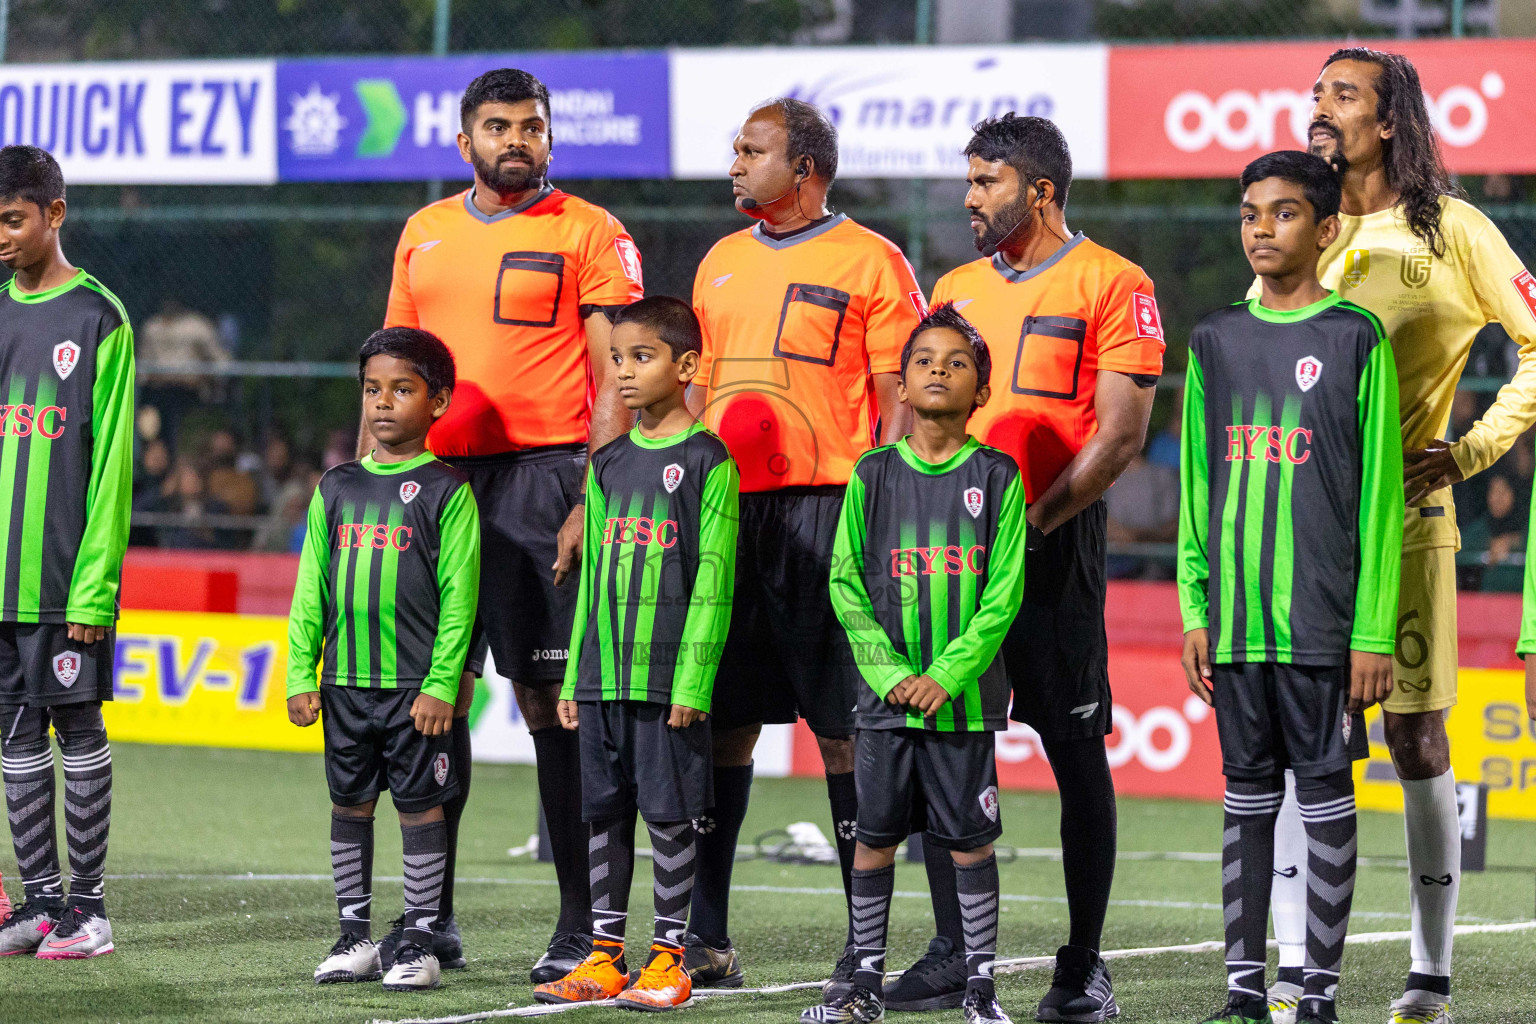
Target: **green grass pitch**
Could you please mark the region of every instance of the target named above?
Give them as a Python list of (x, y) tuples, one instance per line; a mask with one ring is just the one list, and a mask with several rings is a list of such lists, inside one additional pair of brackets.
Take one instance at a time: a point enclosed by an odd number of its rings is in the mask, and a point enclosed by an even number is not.
[[(316, 988), (310, 976), (336, 935), (328, 862), (328, 804), (318, 756), (123, 745), (115, 747), (116, 790), (107, 893), (118, 952), (89, 962), (46, 962), (18, 956), (0, 961), (0, 1022), (105, 1021), (351, 1022), (460, 1014), (533, 1003), (526, 972), (548, 938), (557, 907), (552, 867), (506, 857), (506, 848), (525, 842), (534, 820), (534, 774), (529, 767), (477, 766), (461, 844), (458, 913), (470, 962), (466, 970), (447, 973), (443, 989), (422, 995), (386, 994), (377, 984)], [(1171, 946), (1220, 938), (1219, 863), (1133, 855), (1219, 851), (1220, 807), (1173, 801), (1121, 800), (1119, 865), (1104, 943), (1107, 949)], [(737, 864), (732, 928), (752, 986), (823, 979), (840, 949), (844, 912), (836, 866), (788, 865), (759, 860)], [(1458, 937), (1454, 1005), (1458, 1024), (1536, 1020), (1536, 931)], [(1127, 1023), (1198, 1022), (1224, 1000), (1221, 953), (1174, 953), (1121, 958), (1112, 965), (1118, 999)], [(1037, 854), (1004, 863), (1000, 956), (1050, 955), (1067, 934), (1060, 864)], [(1536, 824), (1493, 822), (1489, 863), (1509, 870), (1466, 875), (1459, 908), (1466, 924), (1530, 920), (1536, 888)], [(1345, 1022), (1382, 1022), (1407, 970), (1407, 942), (1402, 940), (1348, 946), (1341, 1007)], [(824, 787), (819, 780), (762, 780), (757, 785), (743, 840), (799, 819), (815, 820), (831, 834)], [(1352, 932), (1400, 931), (1408, 928), (1406, 871), (1398, 865), (1361, 868)], [(681, 1012), (687, 1021), (791, 1022), (813, 994), (713, 998)], [(1005, 844), (1022, 848), (1056, 847), (1056, 796), (1008, 793), (1002, 799)], [(378, 819), (375, 897), (375, 931), (400, 909), (399, 827), (385, 800)], [(931, 923), (925, 899), (911, 896), (894, 901), (891, 941), (893, 968), (905, 966), (923, 950)], [(1391, 815), (1362, 813), (1360, 852), (1367, 858), (1399, 860), (1404, 848), (1401, 820)], [(999, 977), (1000, 998), (1017, 1021), (1033, 1020), (1033, 1005), (1049, 984), (1049, 970), (1034, 969)], [(640, 943), (649, 941), (649, 861), (638, 862), (630, 918)], [(897, 890), (919, 894), (927, 885), (920, 865), (899, 864)], [(0, 860), (13, 898), (21, 897), (7, 841)], [(615, 1008), (581, 1008), (572, 1020), (623, 1017)], [(956, 1010), (930, 1019), (960, 1019)]]

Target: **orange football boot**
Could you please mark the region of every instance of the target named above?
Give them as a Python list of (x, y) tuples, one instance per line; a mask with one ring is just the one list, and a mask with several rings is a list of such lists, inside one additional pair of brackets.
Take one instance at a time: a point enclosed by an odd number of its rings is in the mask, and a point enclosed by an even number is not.
[(668, 1011), (691, 1004), (692, 980), (684, 967), (682, 950), (653, 944), (651, 961), (642, 971), (636, 982), (617, 996), (616, 1005), (628, 1009), (652, 1012)]
[(533, 993), (535, 1000), (544, 1003), (559, 1004), (601, 1001), (615, 997), (623, 991), (628, 981), (622, 958), (622, 947), (606, 943), (599, 943), (597, 948), (571, 972), (561, 979), (536, 986)]

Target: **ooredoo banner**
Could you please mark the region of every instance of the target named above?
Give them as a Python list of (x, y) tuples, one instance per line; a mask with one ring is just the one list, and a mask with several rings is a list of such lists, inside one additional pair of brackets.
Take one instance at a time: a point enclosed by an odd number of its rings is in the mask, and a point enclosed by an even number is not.
[[(1306, 148), (1313, 85), (1327, 57), (1341, 43), (1321, 41), (1300, 43), (1114, 47), (1108, 61), (1108, 173), (1111, 178), (1206, 178), (1238, 175), (1247, 162), (1271, 150)], [(1431, 117), (1449, 168), (1457, 174), (1536, 172), (1536, 134), (1529, 131), (1531, 111), (1536, 108), (1536, 40), (1452, 40), (1412, 42), (1392, 40), (1372, 45), (1408, 56), (1419, 70)]]
[(840, 134), (839, 176), (865, 178), (963, 178), (967, 164), (961, 153), (977, 120), (1013, 111), (1056, 120), (1068, 138), (1076, 177), (1099, 178), (1105, 174), (1105, 85), (1108, 48), (1100, 45), (1010, 45), (959, 47), (896, 46), (682, 50), (671, 53), (672, 175), (679, 178), (724, 178), (732, 159), (731, 142), (751, 107), (771, 97), (786, 96), (817, 104), (835, 122)]

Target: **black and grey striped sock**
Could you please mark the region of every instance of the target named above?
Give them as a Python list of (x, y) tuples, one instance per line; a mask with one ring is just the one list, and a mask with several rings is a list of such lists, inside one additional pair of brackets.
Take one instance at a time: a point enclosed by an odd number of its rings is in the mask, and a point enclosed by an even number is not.
[(653, 944), (674, 949), (680, 954), (683, 948), (683, 938), (687, 928), (687, 915), (692, 892), (695, 870), (694, 826), (690, 820), (676, 823), (658, 824), (648, 823), (653, 852), (655, 921)]
[(884, 981), (889, 910), (894, 888), (894, 864), (880, 869), (866, 870), (853, 869), (851, 875), (851, 908), (856, 967), (853, 983), (879, 995)]
[(447, 829), (444, 821), (439, 821), (413, 826), (402, 826), (404, 874), (404, 939), (426, 949), (432, 949), (432, 924), (437, 918), (447, 863)]
[(47, 732), (46, 720), (38, 709), (21, 706), (8, 706), (4, 711), (4, 732), (0, 734), (7, 812), (15, 856), (27, 900), (61, 901), (63, 894), (56, 830), (54, 756)]
[(371, 934), (371, 893), (374, 841), (374, 817), (345, 816), (332, 812), (330, 846), (339, 923), (342, 934), (368, 939)]
[(1284, 795), (1283, 778), (1255, 780), (1228, 779), (1225, 797), (1225, 825), (1223, 837), (1222, 887), (1229, 996), (1260, 1006), (1265, 999), (1266, 937), (1273, 865), (1274, 827)]
[(1353, 778), (1347, 769), (1322, 778), (1297, 779), (1297, 798), (1307, 837), (1308, 861), (1306, 958), (1303, 1005), (1327, 1019), (1336, 1016), (1334, 1008), (1355, 882), (1357, 847), (1357, 828)]
[(104, 914), (104, 872), (108, 841), (112, 796), (112, 772), (110, 748), (103, 731), (100, 737), (100, 745), (81, 754), (72, 755), (67, 748), (63, 751), (65, 824), (71, 875), (69, 903), (89, 913)]
[(995, 855), (972, 865), (955, 867), (957, 893), (960, 905), (964, 935), (967, 970), (967, 995), (988, 1000), (995, 998), (995, 987), (992, 972), (996, 951), (999, 910), (999, 876)]
[(627, 911), (633, 872), (635, 816), (631, 814), (591, 824), (588, 848), (589, 882), (592, 899), (592, 911), (594, 949), (607, 951), (617, 961), (622, 956), (626, 933)]

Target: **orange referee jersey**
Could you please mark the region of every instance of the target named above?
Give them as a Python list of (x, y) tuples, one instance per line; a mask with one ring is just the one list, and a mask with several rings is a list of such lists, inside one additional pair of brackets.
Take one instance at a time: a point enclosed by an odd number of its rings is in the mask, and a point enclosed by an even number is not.
[(441, 456), (487, 455), (540, 446), (587, 441), (591, 386), (583, 307), (623, 305), (643, 297), (640, 253), (621, 224), (603, 209), (548, 186), (531, 200), (490, 218), (473, 206), (470, 190), (424, 207), (409, 219), (398, 242), (385, 325), (419, 327), (440, 336), (455, 357), (458, 382), (449, 411), (431, 427), (429, 449)]
[(1000, 255), (963, 265), (940, 279), (932, 292), (933, 305), (949, 300), (975, 325), (989, 346), (993, 361), (990, 402), (973, 415), (968, 429), (983, 442), (1013, 454), (1024, 474), (1029, 503), (1041, 496), (1098, 428), (1094, 406), (1097, 371), (1110, 370), (1128, 374), (1160, 375), (1165, 341), (1151, 281), (1138, 266), (1078, 234), (1047, 260), (1023, 274), (1010, 269)]
[(760, 225), (728, 236), (712, 247), (697, 271), (692, 301), (703, 328), (703, 358), (693, 384), (708, 389), (704, 423), (724, 441), (740, 469), (742, 492), (768, 491), (793, 486), (846, 484), (857, 458), (872, 447), (877, 416), (871, 374), (900, 371), (900, 353), (924, 306), (912, 269), (898, 248), (884, 237), (840, 215), (781, 241), (765, 234)]

